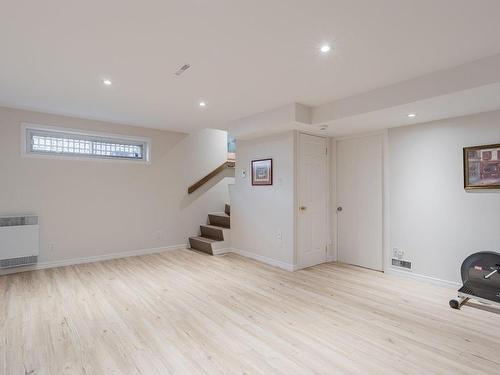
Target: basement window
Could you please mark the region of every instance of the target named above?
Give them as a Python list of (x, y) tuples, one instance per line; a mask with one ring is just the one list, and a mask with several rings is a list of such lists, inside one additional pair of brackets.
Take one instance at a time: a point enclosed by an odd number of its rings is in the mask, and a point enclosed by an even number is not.
[(120, 160), (149, 162), (150, 144), (150, 140), (145, 138), (106, 134), (97, 133), (59, 128), (46, 127), (23, 124), (23, 140), (25, 140), (25, 154), (35, 156), (63, 157), (75, 159), (97, 159)]

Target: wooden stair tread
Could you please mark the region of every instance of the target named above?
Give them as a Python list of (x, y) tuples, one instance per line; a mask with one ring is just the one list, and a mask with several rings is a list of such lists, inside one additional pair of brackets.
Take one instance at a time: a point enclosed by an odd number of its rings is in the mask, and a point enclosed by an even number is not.
[(210, 228), (214, 229), (225, 230), (231, 229), (230, 228), (222, 226), (210, 224), (203, 224), (199, 226), (203, 227)]
[(214, 225), (224, 227), (230, 228), (230, 216), (223, 212), (219, 213), (210, 213), (208, 216), (209, 220), (208, 220), (210, 225)]
[(200, 225), (200, 229), (201, 237), (209, 238), (214, 240), (223, 241), (225, 237), (224, 234), (224, 230), (230, 229), (226, 226), (222, 225), (217, 225), (217, 223), (215, 223), (213, 224)]
[(227, 230), (230, 230), (230, 207), (227, 203), (225, 206), (225, 212), (213, 212), (208, 214), (208, 223), (200, 225), (200, 234), (189, 237), (189, 245), (191, 249), (201, 251), (214, 256), (214, 252), (220, 251), (222, 247), (226, 246), (229, 238)]
[(209, 213), (209, 215), (223, 217), (227, 218), (231, 217), (224, 212), (215, 212), (213, 213)]
[(206, 237), (198, 236), (191, 236), (190, 239), (192, 239), (207, 243), (221, 242), (221, 240), (218, 240)]

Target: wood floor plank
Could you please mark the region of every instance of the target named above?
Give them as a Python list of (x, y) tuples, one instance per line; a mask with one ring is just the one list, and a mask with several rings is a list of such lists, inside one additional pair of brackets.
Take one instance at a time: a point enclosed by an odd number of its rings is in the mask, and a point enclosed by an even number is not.
[(291, 273), (232, 254), (214, 257), (186, 250), (3, 276), (0, 278), (0, 375), (35, 374), (147, 374), (284, 374), (497, 374), (500, 363), (500, 313), (469, 307), (457, 311), (449, 309), (447, 301), (456, 294), (454, 290), (345, 265), (330, 263)]

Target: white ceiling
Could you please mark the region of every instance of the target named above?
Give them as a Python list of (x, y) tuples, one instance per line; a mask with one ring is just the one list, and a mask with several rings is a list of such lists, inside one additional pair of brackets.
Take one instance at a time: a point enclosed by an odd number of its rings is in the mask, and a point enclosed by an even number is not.
[[(499, 53), (500, 49), (500, 1), (496, 0), (206, 0), (110, 0), (102, 1), (43, 0), (3, 0), (0, 14), (0, 105), (18, 107), (157, 128), (187, 131), (207, 127), (222, 127), (234, 120), (294, 102), (315, 106)], [(334, 49), (328, 56), (319, 55), (318, 48), (324, 42), (331, 43)], [(179, 78), (172, 73), (185, 62), (193, 67)], [(113, 87), (103, 87), (101, 80), (104, 76), (113, 79)], [(206, 109), (199, 109), (198, 102), (202, 99), (208, 103)]]
[[(330, 122), (327, 129), (318, 131), (319, 126), (310, 126), (314, 133), (336, 137), (353, 135), (387, 128), (411, 125), (472, 114), (491, 111), (500, 109), (500, 83), (480, 87), (431, 98), (406, 104), (344, 118)], [(416, 118), (407, 118), (409, 113), (417, 114)], [(309, 126), (304, 126), (300, 129), (307, 130)]]

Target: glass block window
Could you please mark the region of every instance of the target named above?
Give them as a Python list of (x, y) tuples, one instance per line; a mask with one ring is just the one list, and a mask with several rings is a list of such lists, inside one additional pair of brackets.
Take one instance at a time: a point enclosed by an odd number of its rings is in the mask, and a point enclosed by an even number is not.
[(26, 152), (30, 154), (53, 155), (103, 159), (116, 159), (148, 161), (149, 149), (149, 141), (144, 139), (115, 136), (103, 136), (96, 134), (67, 131), (34, 128), (26, 128)]

